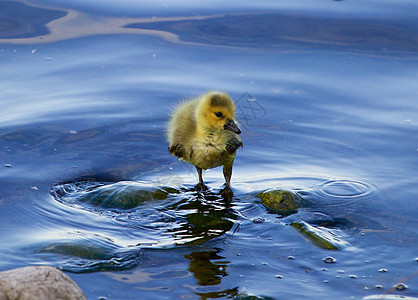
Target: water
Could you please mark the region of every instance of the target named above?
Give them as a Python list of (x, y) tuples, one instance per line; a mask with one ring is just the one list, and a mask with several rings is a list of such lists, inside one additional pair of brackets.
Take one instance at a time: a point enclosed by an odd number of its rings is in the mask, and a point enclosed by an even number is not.
[[(230, 298), (240, 294), (279, 299), (358, 299), (384, 293), (418, 297), (417, 256), (417, 161), (418, 149), (417, 26), (415, 1), (370, 1), (361, 4), (349, 1), (242, 2), (238, 5), (213, 2), (173, 4), (165, 1), (136, 3), (103, 1), (62, 3), (58, 1), (0, 1), (0, 104), (0, 202), (1, 270), (31, 265), (49, 264), (65, 270), (81, 287), (89, 299), (193, 299)], [(227, 91), (236, 100), (244, 147), (238, 150), (232, 178), (234, 198), (225, 200), (219, 193), (223, 183), (222, 170), (214, 169), (203, 174), (210, 191), (204, 194), (192, 190), (197, 181), (194, 168), (178, 161), (168, 154), (164, 131), (169, 113), (179, 100), (202, 93), (211, 89)], [(304, 200), (296, 214), (280, 215), (265, 208), (256, 194), (271, 187), (297, 192)], [(291, 226), (292, 222), (301, 222), (342, 242), (340, 250), (324, 250)], [(94, 196), (98, 188), (103, 193), (144, 192), (124, 207)], [(154, 191), (165, 186), (177, 191), (155, 198)], [(392, 287), (402, 281), (409, 287), (399, 292)], [(323, 262), (328, 255), (335, 259), (335, 263)]]

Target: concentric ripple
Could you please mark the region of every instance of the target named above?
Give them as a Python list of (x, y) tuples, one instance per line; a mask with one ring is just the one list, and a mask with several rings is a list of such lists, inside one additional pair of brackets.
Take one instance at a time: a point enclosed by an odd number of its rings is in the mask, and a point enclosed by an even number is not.
[(128, 229), (129, 235), (138, 238), (136, 244), (142, 247), (164, 248), (182, 245), (199, 244), (214, 238), (220, 237), (233, 231), (238, 219), (238, 214), (222, 196), (218, 193), (208, 191), (203, 193), (199, 193), (193, 190), (180, 190), (170, 187), (158, 187), (146, 182), (135, 182), (127, 181), (115, 182), (78, 181), (62, 184), (58, 184), (52, 187), (51, 192), (55, 200), (65, 205), (78, 209), (93, 212), (111, 223), (122, 231)]
[(306, 198), (309, 199), (313, 206), (317, 207), (321, 207), (325, 206), (329, 207), (338, 206), (343, 206), (345, 207), (358, 204), (379, 197), (383, 191), (383, 188), (376, 184), (354, 180), (342, 179), (328, 180), (324, 179), (324, 180), (316, 182), (316, 184), (305, 189), (304, 193), (306, 194)]
[(329, 181), (323, 184), (322, 192), (326, 195), (333, 197), (351, 198), (355, 198), (364, 197), (368, 195), (372, 192), (372, 187), (364, 182), (353, 181), (343, 180), (335, 180), (333, 181)]
[(133, 182), (129, 181), (113, 182), (105, 182), (86, 180), (55, 184), (51, 189), (51, 194), (56, 201), (65, 206), (58, 205), (61, 210), (73, 212), (75, 210), (88, 220), (79, 224), (75, 221), (66, 219), (73, 214), (63, 213), (60, 223), (67, 225), (58, 235), (48, 234), (49, 238), (38, 243), (34, 251), (37, 256), (64, 270), (77, 273), (113, 270), (123, 270), (135, 267), (142, 262), (143, 251), (147, 249), (165, 249), (179, 246), (200, 244), (215, 238), (228, 237), (234, 233), (238, 225), (239, 214), (231, 206), (231, 202), (223, 198), (220, 193), (208, 191), (201, 193), (194, 190), (181, 190), (171, 187), (159, 187), (147, 182)]

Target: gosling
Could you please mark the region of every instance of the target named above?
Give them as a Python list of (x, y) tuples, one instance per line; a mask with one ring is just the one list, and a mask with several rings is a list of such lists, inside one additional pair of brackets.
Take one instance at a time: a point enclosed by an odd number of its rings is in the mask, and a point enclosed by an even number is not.
[(232, 99), (227, 94), (219, 92), (209, 92), (197, 98), (186, 101), (180, 104), (174, 111), (169, 122), (167, 133), (169, 145), (168, 149), (171, 155), (179, 157), (178, 159), (194, 165), (198, 173), (199, 181), (197, 188), (203, 190), (207, 189), (203, 181), (202, 170), (223, 166), (223, 172), (225, 180), (225, 188), (223, 192), (231, 192), (230, 185), (233, 164), (236, 154), (237, 149), (243, 146), (240, 136), (241, 131), (234, 121), (235, 105)]

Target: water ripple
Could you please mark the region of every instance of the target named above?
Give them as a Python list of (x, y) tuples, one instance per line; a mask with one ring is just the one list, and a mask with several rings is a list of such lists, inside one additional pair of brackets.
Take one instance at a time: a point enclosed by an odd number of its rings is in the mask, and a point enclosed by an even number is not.
[(48, 261), (61, 269), (69, 272), (78, 273), (95, 272), (100, 271), (125, 270), (135, 268), (143, 262), (144, 255), (144, 251), (137, 247), (121, 247), (103, 237), (97, 235), (91, 236), (84, 233), (78, 232), (69, 235), (77, 235), (65, 239), (61, 239), (45, 245), (37, 246), (36, 255), (44, 260)]
[(224, 199), (219, 193), (208, 191), (201, 193), (194, 190), (181, 189), (170, 187), (158, 187), (151, 183), (126, 181), (114, 182), (103, 182), (91, 180), (80, 180), (66, 183), (58, 183), (51, 188), (51, 194), (56, 201), (64, 205), (61, 209), (74, 209), (81, 213), (86, 212), (86, 217), (91, 220), (91, 224), (79, 224), (80, 231), (71, 234), (65, 229), (57, 234), (49, 232), (47, 241), (38, 242), (34, 252), (44, 260), (49, 261), (60, 268), (73, 273), (131, 269), (142, 263), (144, 251), (155, 249), (164, 249), (182, 246), (198, 245), (213, 239), (232, 236), (239, 226), (240, 215), (232, 206), (230, 201)]
[(233, 230), (239, 215), (231, 206), (229, 202), (222, 198), (220, 194), (208, 191), (204, 193), (200, 193), (193, 190), (184, 190), (180, 191), (175, 188), (169, 187), (160, 188), (146, 182), (136, 182), (124, 181), (115, 183), (90, 181), (77, 181), (53, 186), (51, 192), (55, 200), (71, 207), (92, 212), (115, 222), (122, 228), (131, 228), (143, 234), (148, 242), (146, 243), (147, 247), (169, 247), (180, 245), (199, 244), (214, 238), (219, 237)]
[(334, 197), (351, 198), (357, 198), (366, 196), (372, 192), (371, 186), (366, 183), (362, 182), (351, 181), (345, 180), (332, 180), (334, 181), (329, 181), (323, 184), (323, 188), (322, 191), (325, 195)]
[(377, 184), (373, 183), (346, 179), (333, 179), (331, 180), (324, 180), (316, 185), (308, 188), (307, 194), (308, 198), (316, 199), (314, 205), (316, 207), (328, 206), (328, 207), (345, 205), (344, 206), (358, 206), (365, 202), (378, 197), (383, 193), (383, 188)]

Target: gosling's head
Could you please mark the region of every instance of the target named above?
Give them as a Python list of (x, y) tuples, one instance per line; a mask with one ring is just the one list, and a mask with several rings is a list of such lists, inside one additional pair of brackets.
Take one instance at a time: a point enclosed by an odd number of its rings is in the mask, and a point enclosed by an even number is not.
[(241, 130), (238, 127), (234, 121), (235, 105), (233, 101), (227, 94), (219, 92), (210, 92), (202, 96), (197, 111), (197, 120), (198, 124), (204, 128), (212, 130), (229, 130), (237, 134), (241, 134)]

